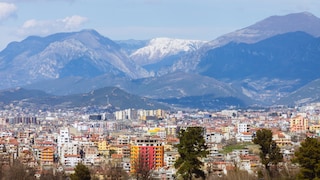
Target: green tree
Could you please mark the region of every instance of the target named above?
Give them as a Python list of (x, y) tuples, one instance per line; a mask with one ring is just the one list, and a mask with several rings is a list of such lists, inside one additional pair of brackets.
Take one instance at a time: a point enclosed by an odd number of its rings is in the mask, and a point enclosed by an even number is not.
[(283, 157), (281, 153), (280, 154), (280, 149), (276, 144), (276, 142), (272, 140), (272, 131), (267, 129), (261, 129), (256, 132), (256, 136), (253, 141), (256, 144), (260, 145), (260, 154), (261, 162), (265, 167), (265, 168), (269, 173), (270, 171), (270, 166), (271, 164), (276, 165), (283, 160)]
[(295, 152), (295, 157), (292, 161), (300, 164), (300, 170), (299, 179), (311, 179), (309, 180), (316, 179), (320, 179), (320, 143), (318, 139), (312, 138), (307, 137), (304, 142), (301, 143), (301, 146), (298, 151)]
[(78, 164), (75, 168), (75, 173), (70, 175), (71, 180), (90, 180), (91, 178), (91, 174), (89, 168), (82, 164), (83, 163), (78, 163)]
[(185, 130), (183, 129), (179, 132), (178, 137), (180, 141), (178, 145), (175, 146), (179, 149), (178, 150), (180, 156), (177, 160), (174, 165), (177, 170), (178, 168), (177, 174), (181, 175), (183, 179), (187, 179), (192, 180), (194, 174), (196, 178), (201, 177), (205, 180), (205, 174), (203, 170), (201, 170), (201, 166), (204, 165), (200, 158), (205, 158), (209, 152), (208, 152), (204, 137), (203, 138), (204, 130), (202, 127), (189, 127)]
[(109, 151), (109, 158), (111, 158), (113, 154), (114, 154), (118, 153), (115, 151), (117, 150), (111, 149)]

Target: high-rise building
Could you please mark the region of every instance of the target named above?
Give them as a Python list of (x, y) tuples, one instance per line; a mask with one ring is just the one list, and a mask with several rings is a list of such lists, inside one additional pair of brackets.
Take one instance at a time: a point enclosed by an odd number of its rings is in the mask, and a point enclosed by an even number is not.
[[(57, 146), (58, 154), (61, 163), (65, 165), (69, 163), (64, 163), (66, 162), (66, 158), (71, 158), (71, 159), (77, 158), (79, 150), (78, 145), (79, 147), (79, 143), (76, 141), (71, 141), (71, 136), (68, 128), (63, 128), (62, 130), (61, 128), (57, 139)], [(74, 164), (72, 159), (72, 162), (71, 164)], [(78, 160), (77, 161), (78, 163)]]
[(143, 138), (139, 138), (135, 139), (133, 146), (132, 144), (130, 149), (131, 155), (130, 157), (131, 161), (131, 173), (135, 173), (141, 171), (155, 170), (160, 168), (164, 166), (164, 147), (162, 143), (161, 144), (160, 139), (153, 138), (147, 137), (141, 137)]

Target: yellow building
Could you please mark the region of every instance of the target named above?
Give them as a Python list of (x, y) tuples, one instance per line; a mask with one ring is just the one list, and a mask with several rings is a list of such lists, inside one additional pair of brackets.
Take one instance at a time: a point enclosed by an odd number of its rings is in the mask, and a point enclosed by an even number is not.
[(106, 140), (101, 140), (103, 141), (99, 141), (98, 144), (98, 151), (99, 153), (104, 155), (108, 155), (109, 151), (109, 149), (108, 144)]
[(309, 130), (312, 132), (319, 132), (320, 130), (320, 125), (313, 125), (309, 127)]
[(152, 136), (157, 135), (158, 135), (159, 132), (163, 132), (163, 134), (166, 134), (165, 128), (156, 127), (152, 129), (150, 129), (148, 130), (148, 134)]
[(108, 146), (108, 144), (106, 140), (102, 140), (104, 141), (99, 141), (98, 144), (98, 150), (101, 151), (106, 151)]
[(293, 132), (304, 132), (308, 130), (308, 118), (304, 117), (300, 115), (297, 116), (293, 118), (291, 118), (290, 123), (290, 131)]

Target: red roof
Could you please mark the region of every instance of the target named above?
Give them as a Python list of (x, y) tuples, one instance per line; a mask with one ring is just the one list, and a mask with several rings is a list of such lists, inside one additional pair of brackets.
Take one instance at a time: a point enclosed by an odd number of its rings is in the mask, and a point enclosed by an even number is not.
[(112, 154), (111, 157), (113, 159), (120, 159), (124, 156), (121, 154)]

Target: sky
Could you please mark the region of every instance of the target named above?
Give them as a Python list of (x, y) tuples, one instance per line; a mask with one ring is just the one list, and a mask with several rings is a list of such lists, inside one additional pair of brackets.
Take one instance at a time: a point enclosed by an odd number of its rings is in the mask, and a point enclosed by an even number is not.
[(184, 39), (213, 40), (222, 35), (251, 25), (268, 17), (275, 15), (284, 15), (292, 13), (305, 12), (309, 12), (320, 18), (320, 0), (0, 0), (0, 50), (4, 49), (9, 42), (16, 41), (20, 41), (31, 35), (44, 36), (60, 32), (68, 32), (79, 31), (83, 29), (94, 29), (104, 36), (114, 40), (123, 40), (130, 39), (145, 40), (158, 37), (164, 37)]

